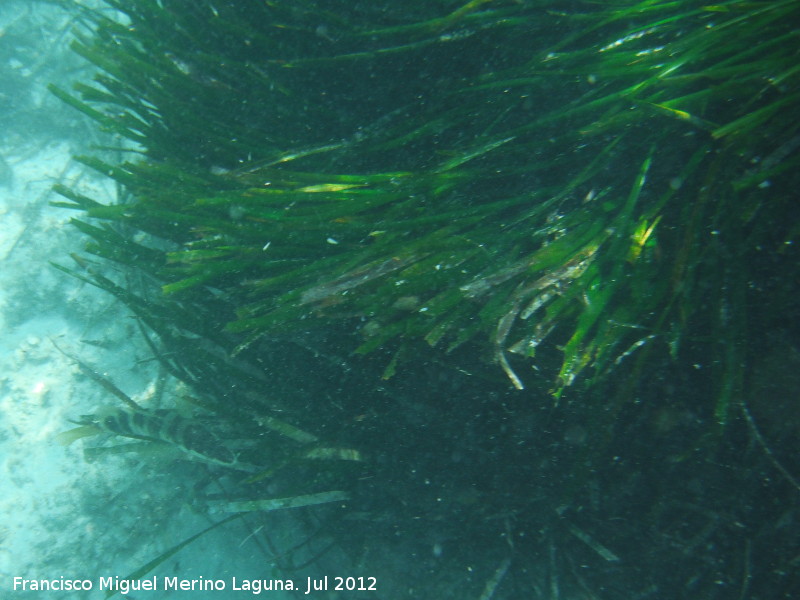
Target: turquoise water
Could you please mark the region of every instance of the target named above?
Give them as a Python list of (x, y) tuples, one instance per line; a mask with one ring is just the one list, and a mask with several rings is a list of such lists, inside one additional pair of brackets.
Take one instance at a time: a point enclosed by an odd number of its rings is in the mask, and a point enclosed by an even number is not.
[[(67, 222), (73, 214), (47, 205), (55, 198), (50, 189), (57, 183), (76, 185), (87, 193), (113, 199), (115, 187), (92, 174), (70, 158), (102, 140), (86, 120), (65, 107), (45, 89), (49, 82), (66, 82), (91, 71), (67, 49), (72, 35), (83, 27), (78, 16), (49, 2), (4, 2), (0, 8), (0, 290), (0, 478), (0, 595), (4, 598), (104, 598), (101, 578), (125, 577), (173, 545), (208, 526), (209, 518), (191, 509), (192, 485), (198, 471), (168, 460), (155, 467), (128, 456), (88, 461), (79, 442), (67, 447), (57, 444), (58, 433), (74, 428), (73, 422), (106, 402), (103, 390), (82, 374), (73, 361), (57, 350), (55, 345), (114, 375), (115, 383), (136, 398), (150, 397), (160, 374), (152, 365), (140, 364), (148, 351), (133, 337), (135, 326), (120, 304), (99, 291), (52, 268), (48, 261), (65, 263), (83, 245)], [(163, 565), (158, 577), (198, 578), (210, 573), (219, 578), (273, 576), (270, 555), (246, 524), (233, 522), (221, 533), (212, 533)], [(161, 590), (146, 597), (227, 597), (224, 593), (207, 594)], [(89, 582), (93, 590), (64, 591), (65, 581)]]

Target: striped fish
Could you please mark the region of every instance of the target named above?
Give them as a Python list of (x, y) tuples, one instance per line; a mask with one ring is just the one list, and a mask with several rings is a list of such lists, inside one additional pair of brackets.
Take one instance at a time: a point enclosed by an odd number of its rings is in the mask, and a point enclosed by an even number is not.
[(82, 423), (115, 435), (164, 443), (174, 446), (193, 458), (209, 463), (240, 469), (243, 465), (238, 464), (236, 454), (222, 443), (214, 433), (195, 421), (181, 416), (174, 410), (140, 410), (115, 409), (99, 414), (85, 416)]

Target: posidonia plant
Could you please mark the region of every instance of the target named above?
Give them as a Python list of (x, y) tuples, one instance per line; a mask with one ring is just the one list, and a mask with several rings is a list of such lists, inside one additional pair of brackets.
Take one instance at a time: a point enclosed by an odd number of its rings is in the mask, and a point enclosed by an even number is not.
[(352, 346), (360, 352), (392, 348), (386, 376), (422, 344), (447, 354), (467, 342), (503, 369), (514, 386), (521, 389), (540, 344), (553, 337), (564, 355), (552, 389), (558, 394), (588, 367), (601, 376), (627, 353), (653, 341), (676, 352), (703, 293), (701, 259), (712, 224), (732, 219), (721, 239), (753, 219), (770, 219), (789, 206), (766, 200), (765, 184), (786, 179), (797, 165), (798, 128), (784, 119), (798, 100), (793, 2), (734, 2), (697, 8), (685, 3), (629, 2), (573, 15), (557, 11), (558, 3), (472, 2), (448, 12), (446, 3), (409, 3), (400, 12), (383, 7), (365, 11), (307, 3), (300, 9), (268, 3), (244, 9), (201, 3), (108, 2), (125, 16), (122, 21), (96, 15), (97, 33), (78, 39), (73, 48), (100, 68), (94, 85), (77, 84), (78, 99), (59, 89), (54, 92), (133, 144), (132, 160), (115, 163), (84, 156), (83, 161), (123, 183), (131, 201), (110, 206), (58, 189), (89, 216), (148, 236), (125, 240), (107, 226), (80, 224), (94, 239), (93, 252), (144, 271), (162, 285), (162, 302), (186, 315), (176, 319), (192, 331), (191, 320), (237, 335), (225, 338), (241, 351), (262, 335), (305, 327), (308, 317), (349, 320), (362, 339)]
[[(747, 372), (779, 326), (775, 316), (798, 308), (794, 292), (773, 282), (797, 282), (797, 198), (800, 161), (798, 2), (733, 0), (710, 6), (681, 1), (582, 2), (475, 0), (468, 2), (218, 2), (214, 0), (104, 0), (115, 12), (87, 11), (94, 27), (78, 34), (73, 49), (99, 68), (93, 82), (51, 91), (120, 138), (120, 145), (79, 159), (117, 181), (125, 192), (118, 203), (86, 197), (63, 185), (59, 205), (82, 213), (72, 222), (87, 235), (89, 258), (66, 270), (118, 296), (143, 323), (154, 352), (173, 375), (201, 391), (204, 406), (236, 423), (267, 418), (274, 407), (261, 396), (276, 346), (304, 345), (317, 364), (361, 360), (371, 367), (355, 378), (370, 390), (422, 363), (436, 370), (420, 387), (467, 374), (487, 383), (516, 425), (534, 410), (520, 407), (530, 389), (546, 387), (555, 400), (570, 394), (595, 435), (592, 448), (612, 446), (633, 412), (624, 411), (667, 363), (708, 370), (701, 412), (722, 425), (749, 413), (741, 400)], [(398, 411), (428, 425), (409, 408), (369, 405), (361, 388), (309, 399), (292, 416), (308, 429), (342, 427), (366, 454), (388, 452), (373, 436), (376, 429), (396, 443), (401, 433), (388, 434)], [(559, 486), (543, 512), (525, 485), (514, 495), (517, 470), (500, 466), (502, 505), (459, 495), (476, 524), (554, 514), (578, 495), (594, 467), (589, 449), (569, 465), (574, 478)], [(669, 459), (681, 465), (722, 428), (705, 427)], [(615, 555), (572, 524), (566, 530), (610, 563)], [(442, 393), (444, 407), (462, 403), (464, 420), (476, 405)], [(482, 441), (503, 438), (481, 422)], [(391, 493), (413, 495), (410, 484), (396, 482)], [(671, 525), (672, 513), (663, 507), (654, 513)], [(420, 425), (421, 447), (434, 434)], [(501, 561), (497, 581), (510, 566)]]

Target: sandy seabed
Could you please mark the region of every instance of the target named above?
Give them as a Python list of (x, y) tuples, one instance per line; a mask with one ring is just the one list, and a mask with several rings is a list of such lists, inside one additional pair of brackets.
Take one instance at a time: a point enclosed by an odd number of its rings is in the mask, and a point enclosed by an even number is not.
[[(65, 447), (57, 442), (58, 434), (75, 426), (70, 421), (118, 402), (83, 373), (76, 362), (57, 348), (92, 366), (133, 397), (146, 403), (160, 374), (137, 333), (136, 324), (125, 307), (105, 293), (52, 267), (51, 261), (74, 269), (71, 253), (82, 252), (81, 234), (68, 222), (76, 213), (48, 204), (61, 198), (52, 192), (53, 185), (60, 182), (101, 201), (112, 202), (116, 193), (113, 182), (93, 174), (71, 157), (92, 144), (91, 124), (85, 123), (87, 139), (69, 140), (61, 130), (50, 139), (37, 120), (47, 121), (59, 107), (45, 87), (59, 72), (47, 66), (68, 60), (68, 35), (55, 44), (49, 31), (65, 31), (73, 25), (71, 17), (47, 4), (10, 2), (0, 8), (0, 26), (6, 39), (14, 42), (9, 55), (0, 57), (18, 87), (8, 93), (28, 103), (14, 105), (19, 119), (6, 122), (0, 145), (0, 598), (105, 598), (99, 587), (100, 577), (125, 577), (212, 522), (192, 501), (197, 466), (163, 460), (144, 461), (132, 455), (108, 456), (91, 462), (84, 456), (84, 440)], [(245, 524), (234, 521), (206, 535), (163, 563), (151, 576), (218, 579), (270, 577), (274, 570)], [(92, 580), (93, 590), (13, 591), (15, 576), (27, 580)], [(243, 592), (220, 591), (190, 592), (161, 589), (130, 594), (134, 600), (178, 597), (211, 598), (245, 597)], [(72, 132), (81, 128), (70, 122)]]
[[(94, 580), (94, 591), (18, 591), (23, 598), (100, 598), (99, 578), (127, 575), (211, 522), (191, 507), (191, 471), (166, 461), (144, 462), (135, 457), (109, 456), (90, 463), (84, 456), (82, 440), (66, 447), (56, 442), (59, 433), (74, 427), (70, 421), (116, 401), (81, 372), (75, 361), (60, 352), (56, 346), (96, 367), (132, 396), (146, 400), (158, 375), (154, 364), (145, 362), (146, 350), (135, 341), (134, 324), (125, 308), (108, 295), (53, 268), (49, 261), (70, 265), (69, 253), (81, 249), (76, 229), (69, 227), (70, 211), (48, 206), (52, 184), (58, 181), (76, 182), (96, 197), (112, 197), (113, 189), (104, 182), (92, 181), (70, 157), (70, 146), (64, 143), (47, 145), (31, 157), (13, 164), (14, 180), (0, 189), (0, 384), (0, 584), (4, 598), (13, 597), (13, 578)], [(210, 534), (162, 565), (162, 569), (183, 576), (226, 577), (240, 569), (249, 571), (259, 566), (259, 559), (250, 556), (245, 543), (232, 552), (231, 543), (245, 539), (249, 532), (230, 523), (223, 532)], [(166, 589), (146, 594), (150, 598), (170, 597)], [(212, 597), (225, 598), (220, 591)]]

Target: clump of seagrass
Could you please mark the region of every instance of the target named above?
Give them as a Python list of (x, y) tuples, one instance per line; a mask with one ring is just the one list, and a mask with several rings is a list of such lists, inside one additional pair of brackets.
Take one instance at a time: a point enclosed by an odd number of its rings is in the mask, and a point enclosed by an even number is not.
[[(689, 320), (707, 304), (701, 282), (720, 276), (719, 268), (701, 260), (709, 226), (718, 228), (724, 245), (753, 219), (779, 219), (786, 202), (765, 202), (762, 188), (797, 172), (800, 130), (784, 118), (800, 100), (792, 20), (797, 14), (796, 2), (743, 3), (697, 8), (687, 3), (625, 3), (592, 10), (592, 20), (518, 3), (471, 2), (450, 13), (420, 2), (408, 3), (400, 14), (386, 6), (363, 12), (343, 7), (335, 19), (314, 1), (299, 11), (269, 4), (241, 10), (200, 1), (187, 8), (107, 0), (131, 22), (129, 27), (96, 13), (96, 34), (79, 38), (73, 48), (101, 68), (94, 85), (77, 84), (79, 99), (55, 87), (54, 93), (141, 148), (128, 163), (85, 157), (81, 160), (123, 183), (132, 200), (108, 206), (59, 187), (69, 206), (106, 225), (75, 221), (93, 240), (90, 252), (142, 271), (161, 285), (162, 299), (136, 300), (131, 292), (118, 292), (151, 326), (160, 310), (170, 313), (179, 329), (220, 340), (240, 354), (262, 337), (305, 328), (309, 319), (348, 320), (362, 333), (356, 352), (390, 349), (385, 378), (423, 343), (451, 354), (468, 344), (501, 367), (514, 386), (521, 389), (541, 347), (563, 354), (552, 391), (558, 395), (590, 366), (597, 377), (610, 373), (624, 360), (636, 360), (639, 370), (652, 345), (677, 355)], [(717, 413), (725, 419), (736, 357), (725, 356)], [(714, 303), (740, 311), (735, 282), (725, 282)], [(767, 236), (786, 241), (797, 234), (787, 225)], [(720, 337), (741, 335), (720, 322)]]

